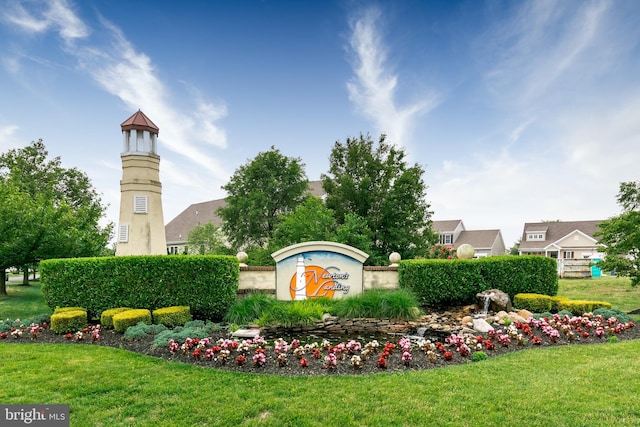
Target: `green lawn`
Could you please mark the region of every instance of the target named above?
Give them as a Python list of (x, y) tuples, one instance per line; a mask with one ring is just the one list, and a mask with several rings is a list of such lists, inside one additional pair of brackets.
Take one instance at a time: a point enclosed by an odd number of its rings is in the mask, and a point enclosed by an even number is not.
[(640, 340), (611, 344), (567, 346), (523, 351), (480, 362), (420, 372), (353, 376), (285, 377), (266, 375), (236, 374), (156, 359), (116, 349), (88, 345), (0, 344), (0, 358), (3, 362), (3, 385), (0, 389), (0, 402), (7, 404), (70, 404), (71, 426), (333, 426), (344, 425), (367, 426), (497, 426), (527, 425), (546, 426), (640, 426), (640, 357)]
[(628, 312), (633, 310), (640, 309), (640, 286), (635, 288), (631, 287), (629, 278), (604, 276), (599, 278), (579, 279), (560, 279), (558, 295), (568, 297), (572, 299), (605, 301), (611, 303), (613, 307)]
[(31, 281), (29, 286), (21, 286), (21, 282), (10, 282), (6, 285), (8, 297), (0, 297), (0, 320), (8, 318), (14, 319), (32, 317), (41, 314), (51, 314), (52, 310), (47, 306), (44, 300), (39, 281)]

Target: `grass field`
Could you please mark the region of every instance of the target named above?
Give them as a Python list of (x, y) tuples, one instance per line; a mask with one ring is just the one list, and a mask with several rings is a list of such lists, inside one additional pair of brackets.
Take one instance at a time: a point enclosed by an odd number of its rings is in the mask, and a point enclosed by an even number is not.
[(611, 303), (613, 307), (628, 312), (633, 310), (640, 309), (640, 287), (632, 288), (630, 278), (604, 276), (599, 278), (579, 279), (560, 279), (558, 295), (568, 297), (572, 299), (605, 301)]
[(30, 286), (22, 286), (17, 282), (11, 282), (6, 286), (8, 297), (0, 297), (0, 319), (12, 318), (11, 319), (32, 317), (41, 314), (51, 314), (52, 310), (47, 306), (44, 300), (39, 281), (32, 281)]
[[(353, 376), (291, 377), (230, 373), (157, 359), (116, 349), (89, 345), (1, 344), (2, 382), (0, 401), (5, 404), (70, 404), (72, 426), (324, 426), (344, 425), (365, 426), (499, 426), (522, 425), (549, 426), (640, 426), (640, 339), (612, 344), (577, 345), (521, 351), (476, 363), (418, 372)], [(604, 300), (625, 311), (640, 307), (640, 289), (633, 289), (625, 279), (603, 278), (586, 280), (561, 280), (559, 294), (570, 298)], [(9, 286), (9, 298), (0, 298), (0, 318), (27, 317), (51, 311), (43, 302), (38, 282), (29, 287)]]
[(116, 349), (87, 345), (2, 344), (0, 350), (3, 369), (0, 402), (9, 404), (46, 403), (70, 404), (72, 426), (412, 426), (636, 426), (640, 425), (640, 357), (640, 341), (627, 341), (613, 344), (579, 345), (522, 351), (479, 362), (428, 371), (354, 376), (292, 377), (230, 373), (157, 359)]

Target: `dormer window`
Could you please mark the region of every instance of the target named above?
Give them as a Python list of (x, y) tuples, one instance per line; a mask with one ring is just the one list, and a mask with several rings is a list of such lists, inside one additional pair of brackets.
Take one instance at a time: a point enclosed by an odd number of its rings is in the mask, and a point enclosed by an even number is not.
[(453, 244), (453, 234), (449, 233), (443, 233), (445, 234), (440, 234), (439, 239), (439, 243), (444, 245), (448, 245)]
[(545, 240), (545, 235), (542, 233), (537, 233), (533, 232), (535, 233), (527, 233), (527, 241), (541, 241)]

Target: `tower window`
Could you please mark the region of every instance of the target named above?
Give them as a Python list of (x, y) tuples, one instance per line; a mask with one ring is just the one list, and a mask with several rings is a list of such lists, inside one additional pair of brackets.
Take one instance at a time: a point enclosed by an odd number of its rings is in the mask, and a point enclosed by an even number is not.
[(118, 241), (124, 243), (128, 242), (128, 224), (124, 224), (119, 226), (118, 235)]
[(147, 196), (140, 196), (136, 195), (135, 197), (134, 195), (134, 213), (144, 214), (148, 213), (148, 200)]

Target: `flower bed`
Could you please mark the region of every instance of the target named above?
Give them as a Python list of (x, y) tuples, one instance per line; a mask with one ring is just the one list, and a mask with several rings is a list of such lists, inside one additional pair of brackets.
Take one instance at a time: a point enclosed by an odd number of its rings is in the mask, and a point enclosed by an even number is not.
[(524, 322), (516, 322), (483, 335), (463, 335), (453, 334), (442, 341), (433, 341), (422, 339), (395, 338), (386, 342), (353, 340), (334, 342), (328, 339), (303, 343), (295, 338), (289, 342), (279, 339), (270, 342), (259, 336), (249, 340), (230, 339), (224, 332), (205, 338), (188, 338), (181, 342), (171, 340), (167, 346), (154, 347), (152, 338), (129, 341), (122, 338), (122, 334), (112, 331), (101, 331), (99, 325), (94, 325), (74, 334), (59, 335), (49, 331), (47, 323), (23, 325), (17, 320), (9, 330), (0, 333), (0, 343), (22, 343), (35, 342), (89, 344), (113, 346), (174, 361), (233, 371), (287, 375), (351, 374), (428, 369), (456, 364), (482, 360), (512, 351), (556, 345), (614, 342), (623, 339), (636, 339), (640, 337), (640, 332), (632, 322), (621, 323), (614, 317), (606, 319), (601, 316), (589, 314), (571, 317), (555, 315), (538, 320), (532, 318)]

